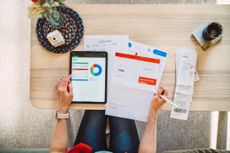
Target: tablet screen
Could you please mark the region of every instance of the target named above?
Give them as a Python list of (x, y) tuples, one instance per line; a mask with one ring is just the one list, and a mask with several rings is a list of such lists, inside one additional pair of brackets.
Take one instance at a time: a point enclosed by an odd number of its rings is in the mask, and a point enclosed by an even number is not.
[(106, 62), (107, 60), (105, 55), (107, 55), (106, 53), (98, 52), (80, 52), (82, 53), (78, 53), (72, 54), (71, 59), (71, 72), (72, 76), (73, 96), (73, 102), (82, 102), (105, 103), (106, 101)]

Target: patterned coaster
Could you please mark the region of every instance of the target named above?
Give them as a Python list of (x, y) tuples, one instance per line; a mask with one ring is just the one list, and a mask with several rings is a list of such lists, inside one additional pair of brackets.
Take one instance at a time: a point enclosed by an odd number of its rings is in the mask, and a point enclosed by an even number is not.
[[(78, 13), (70, 8), (62, 6), (58, 6), (57, 9), (60, 14), (62, 24), (63, 25), (58, 28), (53, 27), (44, 17), (39, 18), (37, 22), (36, 31), (38, 39), (42, 46), (48, 50), (49, 51), (55, 53), (64, 53), (73, 50), (80, 42), (83, 36), (84, 27), (82, 21), (83, 20), (79, 17)], [(57, 47), (52, 46), (46, 37), (48, 33), (49, 33), (55, 30), (59, 30), (62, 34), (65, 40), (65, 44), (62, 45)]]

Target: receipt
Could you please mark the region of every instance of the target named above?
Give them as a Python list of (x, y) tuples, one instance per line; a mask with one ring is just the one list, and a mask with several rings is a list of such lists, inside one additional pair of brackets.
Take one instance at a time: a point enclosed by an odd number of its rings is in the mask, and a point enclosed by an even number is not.
[(187, 86), (177, 85), (176, 87), (176, 91), (175, 89), (176, 93), (187, 95), (193, 95), (193, 88), (189, 86)]
[[(176, 53), (176, 70), (177, 68), (176, 74), (176, 78), (178, 78), (178, 71), (180, 68), (178, 67), (182, 64), (180, 64), (180, 60), (183, 54), (181, 53), (183, 53), (183, 49), (182, 49), (178, 49)], [(200, 78), (197, 70), (195, 70), (194, 76), (195, 74), (194, 79), (195, 82), (200, 80)], [(184, 50), (188, 50), (186, 49), (184, 49)]]
[(193, 86), (194, 82), (194, 77), (195, 72), (193, 63), (192, 58), (189, 57), (189, 55), (183, 55), (180, 60), (178, 72), (177, 83), (178, 85), (189, 86)]
[(177, 104), (178, 108), (173, 107), (171, 113), (171, 118), (173, 118), (183, 120), (187, 120), (188, 115), (189, 111), (189, 109), (187, 108), (189, 108), (192, 101), (192, 97), (187, 95), (177, 93), (177, 94), (174, 95), (174, 102)]
[(183, 120), (187, 120), (189, 110), (191, 102), (192, 102), (192, 98), (194, 87), (194, 81), (199, 79), (198, 73), (196, 71), (196, 66), (197, 54), (195, 50), (191, 49), (178, 49), (176, 52), (176, 89), (174, 95), (174, 103), (179, 107), (177, 108), (172, 108), (171, 114), (171, 118), (174, 118)]

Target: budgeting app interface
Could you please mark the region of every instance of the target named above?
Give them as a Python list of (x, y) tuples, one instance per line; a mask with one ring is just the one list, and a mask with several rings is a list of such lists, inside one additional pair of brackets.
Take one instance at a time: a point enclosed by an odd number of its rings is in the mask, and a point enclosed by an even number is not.
[(106, 58), (104, 57), (86, 57), (72, 56), (72, 76), (73, 96), (73, 101), (84, 102), (105, 102), (105, 92), (106, 68)]

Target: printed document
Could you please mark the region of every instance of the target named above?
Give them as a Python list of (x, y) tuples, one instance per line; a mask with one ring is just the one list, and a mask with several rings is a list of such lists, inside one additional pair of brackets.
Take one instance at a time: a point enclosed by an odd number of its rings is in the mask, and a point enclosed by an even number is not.
[(126, 118), (143, 121), (147, 121), (147, 119), (153, 94), (158, 88), (163, 71), (166, 64), (167, 55), (166, 51), (161, 50), (138, 43), (129, 40), (129, 53), (116, 52), (115, 54), (112, 73), (112, 77), (108, 97), (108, 102), (106, 106), (106, 114), (108, 115)]

